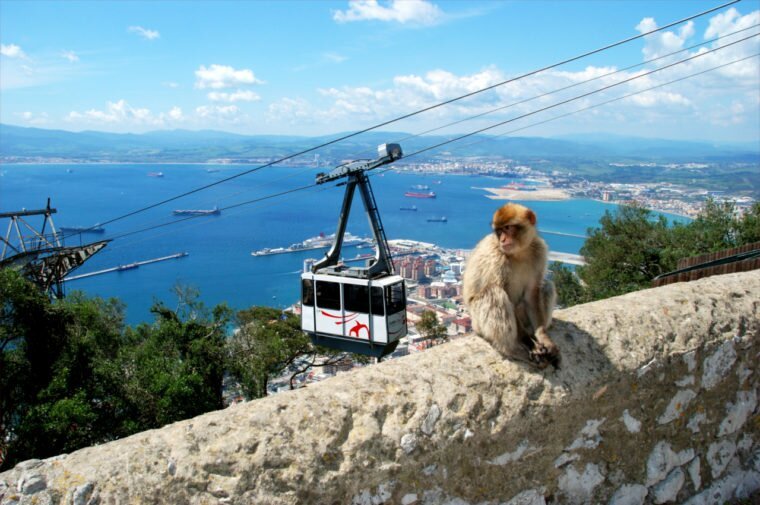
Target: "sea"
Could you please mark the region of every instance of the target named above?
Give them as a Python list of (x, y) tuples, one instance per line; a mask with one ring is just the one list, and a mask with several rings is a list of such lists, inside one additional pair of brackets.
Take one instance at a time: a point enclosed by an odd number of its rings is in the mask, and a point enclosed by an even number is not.
[[(116, 297), (125, 302), (127, 324), (153, 321), (150, 308), (157, 300), (176, 307), (174, 286), (195, 287), (208, 307), (224, 302), (236, 310), (261, 305), (285, 308), (299, 299), (299, 276), (306, 258), (320, 258), (325, 252), (318, 250), (254, 257), (251, 252), (265, 248), (286, 247), (317, 235), (335, 233), (345, 188), (335, 183), (289, 192), (313, 184), (318, 169), (298, 167), (268, 167), (220, 184), (223, 179), (256, 167), (242, 165), (178, 164), (0, 164), (0, 212), (43, 208), (50, 197), (55, 226), (91, 226), (104, 222), (105, 234), (69, 234), (65, 240), (67, 246), (111, 238), (115, 239), (72, 274), (82, 274), (183, 252), (189, 253), (184, 257), (67, 282), (66, 291), (80, 290), (92, 296)], [(387, 239), (411, 239), (454, 249), (471, 249), (488, 232), (491, 215), (504, 201), (488, 199), (485, 189), (522, 181), (518, 179), (376, 171), (370, 179)], [(597, 226), (604, 211), (613, 211), (615, 206), (585, 198), (548, 202), (523, 202), (537, 212), (539, 229), (552, 251), (578, 253), (588, 229)], [(357, 190), (347, 230), (358, 236), (371, 237), (370, 227)], [(222, 208), (221, 214), (185, 220), (172, 214), (174, 209), (207, 209)], [(182, 198), (109, 223), (113, 219), (210, 184), (215, 185)], [(417, 184), (427, 186), (438, 195), (435, 199), (410, 198), (403, 195)], [(42, 224), (42, 216), (29, 216), (25, 220), (38, 230)], [(344, 258), (354, 257), (359, 250), (345, 249)], [(0, 221), (0, 232), (6, 233), (8, 219)], [(416, 213), (400, 209), (416, 205)], [(447, 222), (427, 222), (445, 216)]]

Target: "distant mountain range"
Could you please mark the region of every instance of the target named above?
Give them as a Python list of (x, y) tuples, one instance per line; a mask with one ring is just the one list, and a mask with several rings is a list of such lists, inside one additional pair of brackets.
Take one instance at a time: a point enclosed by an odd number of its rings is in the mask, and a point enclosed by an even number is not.
[[(120, 134), (92, 131), (74, 132), (22, 127), (0, 124), (0, 158), (6, 161), (17, 159), (53, 159), (77, 161), (132, 162), (203, 162), (223, 159), (242, 162), (252, 162), (289, 155), (346, 135), (340, 133), (319, 137), (268, 135), (249, 136), (210, 130), (197, 131), (179, 130), (157, 131), (141, 134)], [(634, 161), (679, 162), (693, 161), (752, 162), (760, 161), (760, 143), (713, 144), (709, 143), (624, 137), (606, 134), (565, 136), (560, 138), (474, 136), (415, 156), (415, 162), (455, 157), (498, 157), (529, 161), (539, 159), (569, 161), (580, 163), (584, 160), (629, 162)], [(309, 161), (318, 153), (323, 161), (330, 162), (347, 159), (372, 157), (378, 144), (406, 138), (410, 134), (397, 132), (368, 132), (308, 154), (300, 162)], [(446, 141), (448, 136), (421, 136), (402, 141), (404, 153), (412, 153)]]

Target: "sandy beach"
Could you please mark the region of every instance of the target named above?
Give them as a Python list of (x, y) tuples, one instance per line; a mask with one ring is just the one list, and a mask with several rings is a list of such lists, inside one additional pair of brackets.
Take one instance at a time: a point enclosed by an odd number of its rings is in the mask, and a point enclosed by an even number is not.
[(530, 191), (523, 191), (514, 189), (498, 188), (476, 188), (483, 189), (491, 194), (484, 195), (488, 198), (496, 200), (510, 200), (533, 201), (555, 201), (566, 200), (571, 198), (570, 194), (563, 190), (551, 188), (542, 188)]

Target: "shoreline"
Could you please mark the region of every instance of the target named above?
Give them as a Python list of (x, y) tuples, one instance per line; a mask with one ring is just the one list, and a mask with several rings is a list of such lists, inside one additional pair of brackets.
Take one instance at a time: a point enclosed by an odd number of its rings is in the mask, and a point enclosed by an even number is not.
[[(678, 213), (670, 210), (646, 206), (644, 208), (652, 212), (656, 212), (661, 214), (665, 214), (670, 216), (674, 216), (686, 219), (693, 221), (696, 217)], [(626, 205), (626, 204), (620, 201), (606, 201), (598, 199), (592, 198), (588, 199), (599, 203), (619, 206)]]
[(572, 196), (564, 190), (552, 188), (537, 189), (532, 191), (525, 191), (501, 188), (476, 187), (476, 189), (484, 190), (492, 194), (483, 195), (487, 198), (494, 200), (508, 200), (531, 201), (562, 201), (572, 199)]

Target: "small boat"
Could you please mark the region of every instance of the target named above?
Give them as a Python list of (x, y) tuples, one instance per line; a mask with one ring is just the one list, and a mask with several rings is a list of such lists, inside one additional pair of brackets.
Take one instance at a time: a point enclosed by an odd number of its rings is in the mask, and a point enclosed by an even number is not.
[(405, 211), (416, 211), (418, 210), (416, 206), (412, 206), (410, 207), (400, 207), (400, 210)]
[(428, 217), (427, 222), (441, 222), (446, 223), (447, 221), (447, 217), (443, 216), (441, 217), (429, 218)]
[(212, 209), (184, 209), (174, 210), (173, 213), (175, 215), (217, 215), (221, 214), (221, 210), (216, 207)]
[(159, 177), (159, 178), (164, 176), (163, 172), (159, 172), (161, 171), (157, 172), (149, 172), (147, 175), (150, 177)]
[(430, 187), (427, 185), (418, 184), (416, 185), (411, 186), (411, 189), (421, 191), (426, 191), (430, 190)]
[(210, 168), (205, 171), (208, 173), (215, 173), (220, 171), (220, 169), (214, 168)]
[(406, 198), (407, 197), (420, 198), (436, 198), (436, 194), (432, 191), (423, 193), (421, 192), (414, 192), (410, 191), (405, 193)]
[(117, 271), (123, 271), (131, 269), (134, 269), (139, 267), (139, 263), (131, 263), (129, 264), (121, 265), (117, 267)]

